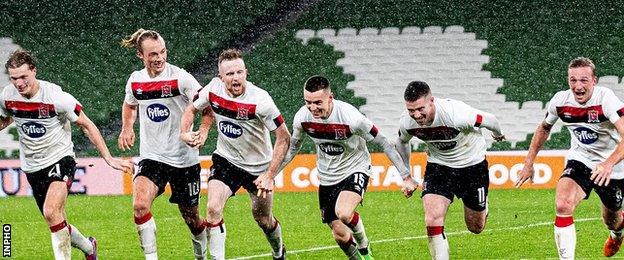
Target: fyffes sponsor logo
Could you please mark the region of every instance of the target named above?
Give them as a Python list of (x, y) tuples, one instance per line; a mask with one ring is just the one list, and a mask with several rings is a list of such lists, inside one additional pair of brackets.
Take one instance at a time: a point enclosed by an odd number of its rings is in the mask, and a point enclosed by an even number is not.
[(156, 103), (149, 105), (146, 110), (147, 115), (149, 119), (155, 122), (160, 122), (164, 121), (170, 116), (170, 112), (168, 108), (161, 104)]
[(322, 143), (320, 144), (319, 145), (319, 149), (325, 153), (333, 156), (342, 154), (345, 150), (341, 145), (332, 143)]
[(239, 137), (242, 135), (243, 131), (242, 127), (236, 124), (226, 121), (222, 121), (218, 123), (219, 127), (219, 130), (226, 136), (234, 139)]
[(39, 138), (46, 134), (46, 129), (43, 125), (36, 122), (29, 121), (21, 125), (22, 132), (26, 135), (32, 138)]
[(579, 141), (584, 144), (591, 144), (597, 141), (598, 139), (598, 134), (592, 130), (588, 128), (584, 127), (578, 127), (573, 130), (574, 134)]

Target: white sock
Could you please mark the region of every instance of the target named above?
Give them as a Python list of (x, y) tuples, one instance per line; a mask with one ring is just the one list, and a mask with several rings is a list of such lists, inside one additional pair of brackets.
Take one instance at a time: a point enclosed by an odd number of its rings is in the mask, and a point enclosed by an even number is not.
[(195, 259), (200, 260), (206, 259), (207, 243), (208, 238), (207, 237), (207, 232), (205, 227), (204, 229), (200, 234), (196, 235), (192, 235), (191, 239), (192, 241), (193, 250), (195, 257)]
[(208, 224), (207, 228), (208, 230), (209, 249), (212, 260), (221, 260), (225, 259), (225, 251), (226, 229), (222, 219), (219, 223), (215, 224)]
[(135, 224), (139, 235), (139, 239), (144, 252), (145, 258), (150, 260), (153, 259), (157, 259), (156, 232), (156, 225), (154, 219), (151, 215), (151, 213), (147, 213), (149, 214), (149, 219), (141, 224)]
[(575, 224), (570, 225), (565, 227), (560, 227), (554, 226), (554, 234), (560, 260), (561, 259), (574, 259), (575, 255), (576, 235)]
[(65, 221), (62, 223), (51, 227), (51, 241), (54, 254), (56, 260), (71, 259), (71, 238), (70, 234), (69, 227)]
[(71, 245), (79, 249), (87, 255), (89, 255), (93, 254), (93, 246), (90, 240), (87, 239), (75, 226), (71, 225), (70, 224), (71, 230), (70, 234), (71, 238)]
[(359, 212), (354, 212), (354, 214), (351, 220), (347, 225), (352, 231), (354, 238), (358, 245), (359, 250), (360, 249), (367, 248), (369, 243), (369, 241), (366, 235), (363, 220), (358, 213)]
[(282, 256), (282, 251), (281, 251), (283, 244), (283, 242), (281, 230), (281, 226), (278, 221), (274, 217), (275, 224), (275, 228), (269, 233), (265, 233), (265, 235), (270, 245), (271, 245), (273, 257), (278, 258)]
[(428, 237), (428, 246), (431, 257), (436, 260), (445, 260), (449, 259), (450, 251), (448, 241), (443, 231), (443, 226), (437, 226), (433, 227), (427, 227)]

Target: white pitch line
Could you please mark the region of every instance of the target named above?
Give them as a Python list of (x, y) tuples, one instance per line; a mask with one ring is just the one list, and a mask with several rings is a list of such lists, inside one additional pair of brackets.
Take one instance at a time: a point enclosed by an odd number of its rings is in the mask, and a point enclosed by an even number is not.
[[(553, 221), (549, 221), (547, 222), (543, 222), (520, 226), (511, 227), (495, 229), (487, 229), (482, 232), (486, 233), (490, 233), (503, 231), (516, 230), (535, 227), (542, 226), (553, 225)], [(296, 254), (300, 253), (309, 252), (319, 251), (338, 248), (338, 245), (330, 245), (328, 246), (323, 246), (297, 250), (288, 250), (286, 254)], [(416, 236), (397, 238), (393, 238), (370, 241), (370, 243), (384, 243), (391, 242), (408, 240), (423, 239), (427, 238), (426, 234), (421, 236)], [(249, 259), (272, 256), (271, 252), (270, 253), (262, 254), (248, 256), (244, 256), (232, 258), (232, 260), (238, 260)], [(451, 236), (467, 234), (472, 233), (464, 229), (464, 231), (451, 232), (445, 233), (447, 236)], [(601, 218), (582, 218), (580, 219), (575, 219), (574, 222), (585, 222), (590, 221), (601, 220)]]

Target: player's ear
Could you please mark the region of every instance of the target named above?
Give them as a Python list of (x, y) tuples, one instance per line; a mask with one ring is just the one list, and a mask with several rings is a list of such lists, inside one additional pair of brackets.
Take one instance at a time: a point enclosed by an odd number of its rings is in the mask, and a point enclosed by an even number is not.
[(139, 59), (143, 59), (143, 54), (138, 50), (137, 49), (136, 55)]

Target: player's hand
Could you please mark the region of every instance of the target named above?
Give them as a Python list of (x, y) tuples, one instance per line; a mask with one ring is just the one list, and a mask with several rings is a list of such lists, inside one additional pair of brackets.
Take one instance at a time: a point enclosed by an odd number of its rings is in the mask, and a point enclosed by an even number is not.
[(135, 140), (135, 135), (133, 129), (122, 129), (120, 134), (118, 138), (118, 148), (124, 151), (128, 150), (132, 148)]
[(194, 132), (185, 132), (180, 134), (180, 139), (188, 145), (194, 148), (200, 144), (200, 133), (196, 131)]
[(259, 197), (266, 198), (266, 196), (272, 192), (274, 188), (274, 180), (272, 176), (268, 173), (264, 172), (266, 173), (261, 174), (254, 182), (258, 190), (257, 195)]
[(592, 172), (590, 179), (591, 180), (596, 184), (599, 186), (607, 186), (610, 182), (613, 165), (610, 164), (605, 162), (601, 162), (603, 163), (598, 164), (594, 170)]
[(517, 180), (514, 185), (517, 189), (518, 188), (528, 181), (532, 182), (532, 180), (534, 176), (534, 171), (533, 164), (524, 164), (524, 166), (519, 175)]
[(208, 136), (208, 132), (198, 131), (198, 135), (199, 135), (198, 141), (197, 148), (200, 149), (204, 146), (205, 142), (206, 141)]
[(406, 198), (410, 198), (413, 194), (416, 189), (418, 188), (419, 184), (419, 183), (410, 176), (409, 176), (405, 178), (404, 178), (402, 183), (401, 186), (401, 190)]
[(132, 174), (133, 174), (134, 170), (134, 163), (130, 160), (124, 160), (116, 158), (111, 158), (108, 160), (106, 160), (107, 164), (113, 168), (117, 170), (118, 170)]
[(506, 140), (505, 135), (502, 135), (502, 134), (498, 136), (497, 136), (493, 134), (492, 133), (492, 137), (496, 142), (500, 142)]

